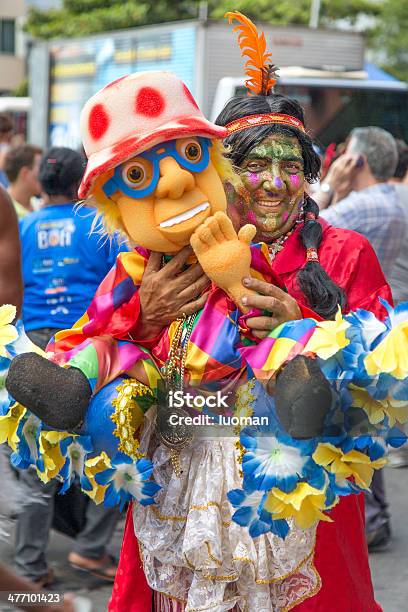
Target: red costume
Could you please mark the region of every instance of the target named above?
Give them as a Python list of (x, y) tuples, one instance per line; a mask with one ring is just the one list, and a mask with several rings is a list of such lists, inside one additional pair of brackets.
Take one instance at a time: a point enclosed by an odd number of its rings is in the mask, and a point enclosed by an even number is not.
[[(313, 596), (293, 608), (297, 612), (381, 612), (381, 607), (375, 602), (368, 561), (368, 555), (364, 531), (364, 500), (362, 495), (352, 495), (341, 499), (339, 504), (329, 513), (334, 523), (321, 522), (318, 526), (314, 562), (321, 579), (321, 589)], [(347, 297), (346, 311), (362, 308), (372, 312), (381, 319), (387, 313), (377, 298), (381, 297), (392, 303), (391, 292), (372, 247), (364, 237), (352, 231), (332, 227), (324, 221), (320, 221), (323, 227), (323, 237), (319, 252), (320, 263), (336, 284), (343, 288)], [(147, 584), (139, 556), (137, 540), (134, 534), (132, 512), (129, 508), (120, 560), (108, 612), (150, 612), (152, 604), (152, 592)], [(300, 303), (303, 315), (321, 319), (307, 308), (304, 296), (297, 284), (296, 275), (307, 259), (299, 234), (298, 227), (287, 240), (284, 249), (277, 254), (272, 264), (273, 271), (279, 276), (291, 295)]]

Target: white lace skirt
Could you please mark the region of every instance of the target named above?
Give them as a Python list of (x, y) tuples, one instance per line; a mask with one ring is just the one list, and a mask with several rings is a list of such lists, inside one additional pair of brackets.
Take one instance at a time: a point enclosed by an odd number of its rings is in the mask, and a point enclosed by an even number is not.
[(240, 465), (237, 460), (236, 437), (232, 436), (199, 439), (180, 453), (181, 477), (176, 476), (171, 465), (169, 450), (158, 444), (154, 431), (155, 408), (147, 412), (140, 450), (153, 459), (155, 479), (162, 488), (157, 497), (157, 504), (149, 507), (134, 504), (134, 524), (147, 580), (151, 588), (185, 604), (186, 612), (209, 610), (219, 612), (233, 609), (281, 612), (291, 609), (305, 599), (314, 595), (320, 589), (320, 578), (313, 564), (316, 528), (303, 530), (291, 524), (291, 529), (285, 541), (271, 533), (252, 539), (247, 529), (231, 521), (234, 510), (227, 499), (227, 491), (241, 487)]

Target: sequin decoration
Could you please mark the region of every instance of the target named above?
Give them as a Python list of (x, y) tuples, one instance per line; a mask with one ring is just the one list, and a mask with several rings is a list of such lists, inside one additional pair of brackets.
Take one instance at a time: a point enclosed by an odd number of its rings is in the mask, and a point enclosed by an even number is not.
[(127, 379), (117, 386), (118, 396), (111, 402), (115, 408), (115, 412), (111, 415), (111, 419), (117, 426), (113, 434), (119, 438), (120, 442), (118, 446), (118, 450), (135, 459), (139, 459), (145, 455), (138, 451), (139, 445), (139, 441), (136, 437), (136, 429), (134, 425), (134, 419), (135, 413), (141, 411), (137, 403), (137, 398), (141, 398), (147, 396), (150, 398), (154, 397), (153, 393), (150, 388), (134, 379)]

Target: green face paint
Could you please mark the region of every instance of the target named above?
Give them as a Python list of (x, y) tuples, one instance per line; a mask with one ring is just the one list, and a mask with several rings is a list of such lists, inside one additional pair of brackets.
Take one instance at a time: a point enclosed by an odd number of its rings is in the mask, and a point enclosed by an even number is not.
[(304, 173), (301, 147), (299, 142), (296, 138), (279, 135), (274, 135), (267, 138), (252, 149), (246, 158), (240, 170), (240, 174), (243, 186), (241, 219), (242, 223), (252, 222), (257, 228), (257, 238), (268, 241), (285, 233), (293, 226), (303, 201), (304, 187)]

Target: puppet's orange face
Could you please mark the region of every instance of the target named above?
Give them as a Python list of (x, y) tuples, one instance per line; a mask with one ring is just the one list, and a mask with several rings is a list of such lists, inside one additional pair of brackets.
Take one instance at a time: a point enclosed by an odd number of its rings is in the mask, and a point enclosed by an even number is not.
[[(152, 250), (169, 253), (176, 252), (189, 243), (191, 235), (204, 220), (217, 211), (226, 209), (226, 199), (221, 180), (210, 158), (205, 162), (199, 138), (184, 138), (171, 142), (172, 150), (169, 143), (151, 150), (130, 160), (121, 166), (121, 179), (127, 184), (110, 196), (116, 203), (124, 226), (131, 239), (139, 245)], [(152, 184), (155, 189), (150, 193)]]

